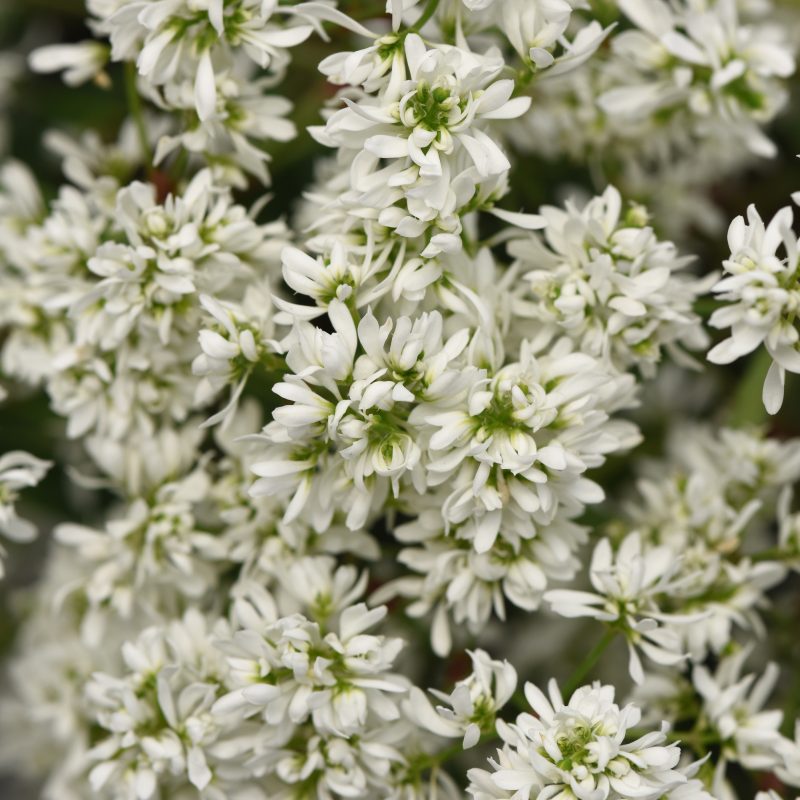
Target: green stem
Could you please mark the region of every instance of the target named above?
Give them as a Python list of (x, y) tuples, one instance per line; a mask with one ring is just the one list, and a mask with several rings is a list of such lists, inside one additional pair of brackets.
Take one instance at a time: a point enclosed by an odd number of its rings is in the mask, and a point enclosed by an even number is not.
[(797, 554), (782, 548), (774, 547), (746, 556), (751, 562), (755, 563), (767, 561), (778, 561), (791, 560), (799, 557)]
[(562, 687), (562, 696), (567, 703), (570, 697), (576, 689), (584, 683), (584, 679), (596, 664), (604, 652), (615, 637), (617, 632), (614, 628), (609, 628), (602, 638), (587, 655), (574, 671), (567, 681)]
[(524, 95), (533, 79), (535, 72), (534, 64), (530, 60), (525, 60), (522, 69), (518, 71), (515, 80), (515, 96), (520, 95)]
[(141, 99), (136, 86), (137, 75), (135, 62), (130, 61), (125, 63), (125, 84), (127, 101), (130, 115), (134, 122), (139, 140), (145, 168), (148, 174), (152, 171), (152, 152), (147, 134)]
[(763, 346), (750, 358), (745, 372), (734, 395), (730, 408), (728, 421), (731, 426), (736, 427), (755, 426), (763, 424), (768, 417), (762, 398), (762, 389), (766, 374), (772, 362), (772, 358)]
[(174, 183), (179, 184), (186, 172), (189, 162), (189, 152), (185, 147), (181, 147), (179, 153), (172, 166), (171, 172)]
[(437, 10), (439, 4), (439, 0), (429, 0), (420, 17), (409, 30), (409, 32), (417, 32), (430, 20)]

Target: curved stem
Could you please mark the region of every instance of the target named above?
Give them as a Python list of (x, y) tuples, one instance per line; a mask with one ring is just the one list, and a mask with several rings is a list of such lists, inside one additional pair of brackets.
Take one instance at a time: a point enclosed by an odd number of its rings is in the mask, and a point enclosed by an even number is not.
[(751, 554), (745, 554), (745, 557), (750, 559), (751, 562), (755, 563), (767, 561), (785, 561), (798, 558), (798, 554), (790, 551), (784, 548), (777, 547), (773, 547)]
[(439, 4), (439, 0), (429, 0), (421, 15), (410, 30), (410, 32), (417, 32), (430, 20), (437, 10)]
[(583, 684), (585, 678), (599, 660), (602, 655), (616, 635), (616, 629), (610, 628), (606, 632), (602, 638), (586, 656), (574, 671), (562, 688), (562, 696), (567, 703), (570, 697), (577, 688)]
[(152, 171), (152, 152), (149, 142), (142, 107), (141, 99), (136, 86), (137, 75), (135, 62), (131, 61), (125, 63), (125, 80), (126, 96), (130, 115), (134, 122), (139, 140), (145, 168), (148, 174)]

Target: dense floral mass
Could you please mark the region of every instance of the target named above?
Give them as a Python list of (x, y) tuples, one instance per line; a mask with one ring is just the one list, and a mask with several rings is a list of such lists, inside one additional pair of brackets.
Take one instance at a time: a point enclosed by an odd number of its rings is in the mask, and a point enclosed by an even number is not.
[[(47, 403), (47, 426), (0, 454), (0, 578), (10, 584), (38, 531), (53, 530), (32, 584), (14, 597), (14, 620), (0, 626), (0, 650), (14, 627), (0, 694), (0, 764), (43, 800), (746, 800), (779, 800), (800, 790), (796, 627), (800, 524), (792, 487), (800, 480), (800, 444), (791, 374), (800, 372), (800, 246), (791, 204), (764, 218), (753, 204), (730, 224), (722, 265), (691, 254), (697, 235), (725, 237), (711, 185), (779, 152), (769, 127), (788, 103), (800, 17), (774, 0), (391, 0), (85, 0), (83, 41), (43, 41), (54, 30), (44, 25), (0, 61), (0, 395), (9, 409)], [(90, 83), (127, 103), (120, 129), (53, 130), (42, 137), (64, 173), (58, 188), (15, 157), (5, 116), (26, 66), (64, 94)], [(310, 162), (303, 186), (286, 179), (281, 159)], [(294, 73), (317, 78), (298, 94)], [(718, 368), (747, 357), (743, 373)]]

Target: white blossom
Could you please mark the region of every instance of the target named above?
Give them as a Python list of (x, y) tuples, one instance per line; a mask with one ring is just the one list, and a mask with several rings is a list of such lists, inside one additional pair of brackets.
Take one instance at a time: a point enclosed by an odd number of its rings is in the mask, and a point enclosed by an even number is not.
[(792, 230), (793, 214), (791, 207), (782, 208), (766, 226), (754, 206), (749, 206), (747, 223), (742, 216), (736, 218), (729, 228), (728, 239), (731, 255), (724, 263), (725, 275), (713, 289), (726, 304), (714, 312), (709, 323), (716, 328), (731, 328), (731, 336), (712, 348), (707, 357), (714, 363), (727, 364), (751, 352), (763, 344), (773, 360), (763, 386), (763, 401), (768, 412), (775, 415), (783, 403), (785, 371), (800, 372), (799, 335), (794, 319), (800, 295), (796, 272), (798, 241)]
[(477, 553), (490, 550), (499, 532), (504, 506), (530, 514), (543, 525), (552, 520), (561, 506), (571, 513), (603, 498), (601, 489), (583, 474), (588, 468), (602, 464), (605, 454), (629, 446), (637, 441), (637, 430), (623, 422), (609, 419), (609, 413), (629, 401), (630, 383), (623, 377), (611, 377), (597, 361), (582, 353), (572, 351), (568, 341), (562, 340), (538, 358), (532, 345), (523, 343), (519, 361), (502, 367), (495, 375), (475, 382), (467, 395), (456, 405), (431, 403), (418, 407), (412, 415), (431, 430), (429, 441), (431, 483), (438, 485), (450, 479), (450, 490), (442, 510), (444, 518), (453, 525), (472, 519), (471, 533)]
[[(0, 533), (14, 542), (28, 542), (35, 538), (37, 532), (35, 524), (20, 517), (16, 510), (15, 505), (21, 490), (35, 486), (42, 480), (52, 465), (52, 462), (43, 460), (23, 451), (12, 451), (0, 456)], [(6, 553), (0, 546), (0, 579), (4, 574), (4, 567), (2, 557)]]
[(482, 733), (492, 732), (497, 712), (509, 701), (515, 690), (517, 682), (516, 670), (507, 662), (494, 660), (483, 650), (468, 651), (472, 664), (472, 671), (469, 676), (457, 682), (455, 687), (449, 695), (436, 690), (430, 690), (444, 705), (437, 706), (435, 710), (423, 692), (414, 686), (411, 690), (408, 703), (408, 713), (424, 727), (441, 736), (458, 737), (463, 736), (463, 748), (467, 749), (477, 745)]
[(184, 78), (193, 79), (195, 108), (202, 121), (216, 112), (215, 66), (229, 59), (231, 47), (239, 48), (259, 66), (279, 73), (289, 62), (287, 49), (303, 42), (313, 30), (311, 23), (297, 15), (294, 9), (254, 0), (238, 0), (234, 4), (213, 0), (198, 3), (187, 0), (155, 0), (155, 2), (128, 2), (115, 9), (97, 22), (97, 29), (110, 38), (112, 60), (136, 60), (139, 73), (157, 85)]
[(674, 592), (687, 577), (677, 575), (680, 562), (670, 547), (644, 547), (639, 535), (635, 531), (622, 540), (615, 554), (608, 539), (601, 539), (593, 552), (589, 575), (595, 592), (556, 589), (549, 591), (543, 596), (557, 614), (567, 617), (587, 616), (621, 627), (628, 642), (629, 654), (629, 670), (632, 678), (639, 684), (645, 677), (637, 652), (637, 647), (656, 663), (671, 665), (678, 664), (685, 657), (681, 650), (680, 637), (669, 625), (693, 623), (695, 619), (666, 614), (658, 606), (658, 595)]
[(597, 684), (578, 688), (565, 704), (555, 682), (551, 680), (547, 696), (532, 683), (525, 684), (525, 696), (535, 715), (526, 712), (518, 716), (515, 724), (498, 723), (498, 732), (504, 743), (491, 763), (492, 772), (473, 767), (469, 772), (469, 794), (477, 800), (503, 800), (542, 792), (580, 798), (658, 798), (687, 781), (686, 776), (676, 769), (681, 753), (676, 744), (665, 745), (666, 726), (659, 732), (649, 732), (631, 742), (626, 741), (627, 730), (637, 726), (641, 717), (640, 709), (632, 704), (621, 708), (614, 703), (614, 687)]
[(260, 711), (271, 725), (301, 723), (313, 716), (315, 730), (347, 738), (364, 726), (369, 712), (386, 721), (398, 719), (399, 711), (393, 696), (408, 691), (404, 681), (389, 671), (403, 641), (365, 633), (385, 616), (386, 608), (369, 609), (363, 604), (348, 606), (337, 615), (338, 622), (325, 634), (320, 625), (297, 614), (278, 618), (272, 599), (254, 586), (247, 595), (237, 600), (234, 606), (234, 618), (238, 629), (224, 649), (228, 653), (231, 672), (230, 685), (235, 688), (219, 700), (215, 707), (220, 714), (235, 710), (248, 716)]
[(751, 648), (745, 648), (722, 660), (713, 674), (703, 665), (696, 666), (692, 673), (693, 683), (702, 698), (703, 708), (712, 729), (717, 733), (722, 744), (722, 756), (715, 781), (721, 783), (727, 761), (737, 761), (749, 769), (771, 769), (782, 762), (778, 750), (782, 747), (783, 737), (778, 732), (784, 715), (780, 709), (762, 710), (778, 679), (777, 665), (769, 664), (761, 676), (750, 674), (740, 678), (742, 669)]
[(510, 242), (509, 252), (516, 257), (521, 269), (535, 268), (521, 275), (525, 291), (517, 302), (516, 313), (551, 324), (571, 337), (584, 352), (609, 359), (621, 370), (636, 365), (650, 375), (664, 348), (677, 357), (682, 355), (678, 346), (699, 349), (708, 341), (691, 306), (705, 285), (681, 274), (690, 259), (678, 256), (673, 243), (659, 241), (648, 224), (647, 210), (633, 205), (624, 213), (621, 195), (612, 186), (581, 209), (569, 202), (564, 210), (546, 206), (541, 212), (547, 223), (542, 239), (534, 236)]
[(701, 127), (705, 121), (716, 117), (724, 121), (749, 148), (760, 155), (774, 155), (775, 147), (760, 130), (758, 123), (773, 116), (786, 100), (779, 79), (790, 76), (795, 70), (794, 58), (779, 27), (767, 24), (744, 25), (739, 22), (735, 0), (679, 5), (674, 9), (664, 0), (620, 0), (620, 7), (638, 29), (624, 33), (615, 38), (614, 47), (633, 67), (633, 78), (628, 85), (610, 90), (597, 99), (604, 111), (635, 123), (644, 116), (677, 108), (688, 110), (688, 125)]
[(164, 626), (145, 629), (135, 642), (126, 642), (121, 650), (126, 670), (122, 677), (97, 672), (87, 686), (87, 694), (98, 725), (110, 734), (89, 751), (88, 758), (94, 764), (88, 776), (92, 789), (99, 797), (149, 799), (161, 796), (162, 791), (181, 790), (189, 784), (202, 792), (215, 783), (218, 797), (223, 797), (226, 774), (225, 761), (244, 749), (245, 730), (236, 730), (237, 741), (224, 741), (232, 727), (210, 713), (225, 675), (225, 659), (209, 642), (209, 626), (201, 614), (189, 610), (183, 617)]
[[(474, 199), (479, 183), (495, 181), (511, 166), (503, 151), (484, 129), (486, 121), (516, 118), (527, 110), (531, 99), (523, 97), (512, 98), (513, 80), (496, 79), (502, 68), (502, 60), (496, 52), (480, 56), (459, 48), (427, 48), (420, 36), (412, 32), (402, 40), (403, 56), (407, 65), (396, 70), (376, 98), (367, 94), (331, 115), (317, 135), (321, 142), (355, 152), (350, 168), (351, 187), (361, 195), (361, 205), (368, 199), (378, 223), (405, 237), (415, 237), (429, 231), (432, 244), (438, 237), (433, 225), (444, 229), (451, 238), (458, 233), (449, 233), (447, 224), (439, 221)], [(458, 242), (440, 246), (452, 248)], [(388, 47), (401, 47), (400, 41)]]
[(103, 69), (108, 59), (108, 49), (100, 43), (92, 41), (87, 41), (72, 45), (50, 45), (38, 48), (29, 55), (29, 65), (34, 71), (46, 73), (64, 71), (64, 82), (72, 87), (93, 79), (105, 83), (109, 82), (107, 76), (101, 77)]

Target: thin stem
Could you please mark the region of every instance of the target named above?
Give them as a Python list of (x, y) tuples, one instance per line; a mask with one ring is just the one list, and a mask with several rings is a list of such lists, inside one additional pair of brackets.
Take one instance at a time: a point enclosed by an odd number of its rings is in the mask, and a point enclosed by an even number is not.
[(144, 165), (148, 175), (152, 170), (152, 151), (148, 139), (141, 101), (136, 84), (137, 77), (136, 66), (133, 61), (125, 62), (125, 84), (127, 101), (130, 114), (136, 128), (141, 148)]
[(614, 628), (610, 628), (606, 632), (603, 637), (587, 655), (574, 671), (562, 688), (562, 695), (567, 703), (570, 697), (577, 688), (582, 685), (587, 675), (597, 663), (604, 652), (615, 637), (617, 632)]
[(180, 182), (186, 172), (189, 162), (189, 152), (185, 147), (181, 147), (180, 151), (173, 164), (171, 169), (173, 182), (177, 184)]
[(774, 547), (757, 552), (749, 555), (745, 555), (750, 561), (755, 563), (767, 561), (782, 561), (796, 559), (798, 555), (786, 549), (778, 547)]
[(432, 17), (435, 13), (439, 4), (439, 0), (429, 0), (421, 16), (414, 24), (410, 31), (413, 32), (419, 31)]
[(515, 80), (515, 95), (524, 95), (534, 77), (534, 64), (527, 60), (523, 64), (523, 68), (517, 72)]

